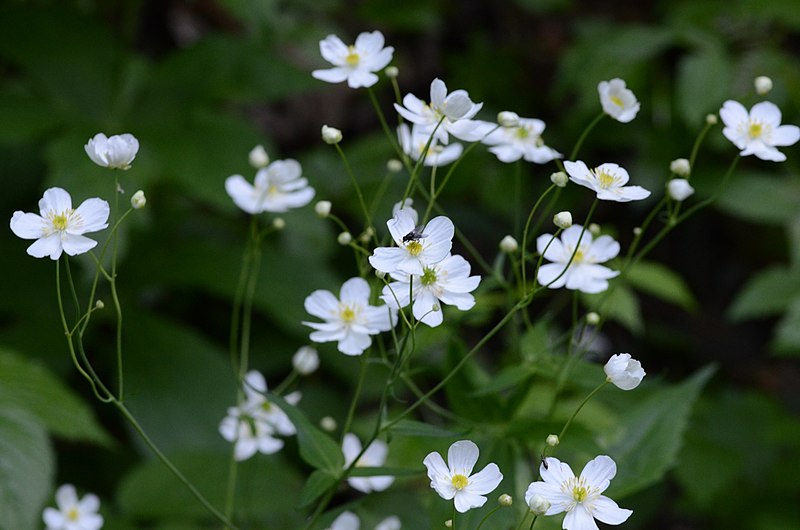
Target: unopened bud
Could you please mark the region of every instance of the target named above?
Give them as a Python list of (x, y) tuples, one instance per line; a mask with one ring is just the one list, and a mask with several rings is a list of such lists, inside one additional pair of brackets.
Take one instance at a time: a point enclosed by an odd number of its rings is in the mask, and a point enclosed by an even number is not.
[(508, 111), (500, 111), (497, 116), (497, 120), (498, 124), (504, 127), (518, 127), (520, 118), (518, 114), (514, 112)]
[(519, 246), (516, 239), (510, 235), (505, 235), (499, 243), (499, 247), (501, 251), (507, 254), (513, 253), (517, 251)]
[(320, 419), (320, 425), (323, 430), (327, 432), (332, 432), (336, 430), (337, 426), (337, 422), (332, 416), (326, 416)]
[(444, 526), (447, 528), (452, 528), (453, 526), (453, 520), (451, 519), (449, 519), (444, 522)]
[(667, 190), (670, 197), (676, 201), (681, 202), (693, 194), (695, 190), (689, 183), (688, 180), (681, 178), (671, 179), (667, 184)]
[(334, 144), (338, 144), (342, 139), (342, 133), (339, 129), (325, 125), (323, 125), (321, 129), (322, 138), (325, 143), (333, 145)]
[(386, 275), (386, 273), (382, 271), (378, 270), (375, 270), (375, 276), (380, 279), (384, 279)]
[(340, 233), (337, 238), (337, 242), (341, 245), (349, 245), (352, 241), (352, 236), (349, 232), (345, 231)]
[(326, 218), (330, 213), (333, 204), (329, 201), (324, 200), (318, 201), (315, 205), (315, 211), (319, 217)]
[(715, 114), (711, 113), (706, 115), (705, 119), (706, 123), (710, 125), (714, 125), (718, 123), (718, 116)]
[(559, 171), (551, 174), (550, 178), (551, 182), (557, 186), (562, 188), (566, 186), (569, 179), (566, 173)]
[(250, 165), (256, 169), (260, 169), (266, 167), (269, 163), (269, 157), (263, 145), (259, 144), (252, 149), (249, 153), (248, 158)]
[(272, 222), (272, 226), (277, 230), (282, 230), (286, 227), (286, 223), (284, 219), (280, 217), (276, 217)]
[(374, 229), (371, 227), (369, 227), (359, 236), (359, 240), (363, 243), (368, 243), (375, 233)]
[(594, 312), (590, 312), (586, 314), (586, 323), (590, 325), (595, 326), (600, 323), (600, 317), (598, 313)]
[(105, 305), (103, 301), (98, 299), (95, 303), (95, 308), (98, 309), (102, 309), (106, 306)]
[(394, 66), (389, 66), (385, 68), (384, 72), (387, 77), (391, 79), (397, 78), (399, 74), (399, 70), (398, 67)]
[(498, 501), (499, 504), (504, 507), (512, 506), (513, 502), (513, 498), (509, 495), (504, 493), (499, 496)]
[(386, 166), (388, 171), (392, 173), (398, 173), (403, 170), (403, 165), (401, 161), (393, 158), (388, 160)]
[(437, 312), (441, 311), (441, 308), (439, 304), (435, 303), (436, 304), (433, 304), (431, 309), (433, 312)]
[(564, 229), (569, 228), (572, 224), (572, 216), (570, 212), (566, 211), (562, 211), (554, 215), (553, 219), (553, 223), (559, 228)]
[(673, 160), (670, 164), (670, 171), (675, 174), (681, 177), (685, 177), (689, 176), (691, 170), (689, 161), (684, 158), (680, 158)]
[(136, 191), (131, 198), (131, 205), (133, 209), (139, 209), (143, 208), (146, 204), (146, 198), (144, 192), (141, 190)]
[(319, 357), (316, 349), (309, 346), (303, 346), (297, 350), (292, 359), (292, 364), (296, 371), (302, 375), (308, 375), (316, 371), (319, 365)]
[(773, 83), (771, 78), (766, 76), (759, 76), (755, 78), (754, 83), (755, 89), (757, 94), (761, 95), (765, 95), (771, 91), (773, 87)]
[(632, 229), (634, 236), (639, 237), (642, 233), (642, 228), (638, 226)]
[(601, 228), (599, 224), (595, 223), (591, 223), (588, 228), (589, 232), (594, 236), (596, 236), (600, 234), (601, 230)]
[(530, 509), (534, 514), (539, 515), (543, 515), (547, 512), (551, 505), (551, 503), (545, 498), (538, 494), (533, 496), (528, 500), (528, 505)]

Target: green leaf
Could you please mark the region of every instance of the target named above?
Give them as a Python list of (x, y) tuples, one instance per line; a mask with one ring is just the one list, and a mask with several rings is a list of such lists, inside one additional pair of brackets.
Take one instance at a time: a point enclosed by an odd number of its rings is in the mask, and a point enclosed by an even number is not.
[(775, 266), (759, 272), (747, 281), (745, 286), (740, 290), (728, 312), (730, 317), (737, 321), (753, 318), (760, 318), (780, 314), (796, 299), (800, 296), (800, 273), (782, 266)]
[(779, 322), (775, 329), (775, 335), (773, 339), (772, 348), (775, 353), (782, 356), (791, 356), (796, 357), (800, 356), (800, 298), (796, 298), (789, 306), (787, 312)]
[(0, 408), (18, 408), (31, 414), (44, 424), (46, 428), (54, 434), (67, 439), (89, 441), (102, 444), (109, 444), (111, 440), (95, 419), (89, 406), (44, 367), (13, 353), (0, 349)]
[(687, 124), (695, 125), (700, 123), (707, 113), (717, 111), (728, 94), (733, 71), (730, 60), (726, 55), (721, 46), (710, 46), (704, 50), (684, 57), (678, 64), (678, 73), (677, 90), (678, 108)]
[(421, 468), (412, 469), (414, 468), (383, 467), (354, 467), (348, 476), (359, 477), (382, 476), (408, 476), (421, 475), (425, 471)]
[(701, 390), (716, 369), (712, 366), (707, 366), (697, 372), (680, 384), (659, 389), (642, 400), (634, 400), (630, 410), (626, 411), (620, 422), (614, 425), (608, 433), (612, 440), (607, 450), (618, 463), (618, 474), (613, 484), (614, 495), (623, 496), (643, 489), (659, 481), (670, 468), (675, 464), (693, 406)]
[(773, 173), (749, 171), (739, 171), (733, 176), (724, 189), (719, 199), (718, 205), (730, 214), (743, 219), (760, 223), (778, 224), (782, 225), (797, 216), (800, 199), (800, 184), (796, 179), (776, 177)]
[(590, 309), (618, 322), (635, 334), (640, 334), (645, 330), (638, 300), (631, 289), (621, 283), (611, 284), (610, 291), (594, 294), (582, 294), (582, 298)]
[(338, 475), (334, 475), (326, 471), (316, 469), (309, 477), (302, 490), (296, 507), (300, 509), (308, 507), (320, 497), (328, 490), (336, 485), (340, 479)]
[(394, 435), (412, 437), (420, 437), (424, 438), (437, 437), (449, 438), (456, 437), (463, 433), (454, 431), (425, 423), (412, 420), (401, 420), (388, 430)]
[(51, 488), (53, 472), (53, 456), (48, 437), (44, 427), (37, 419), (23, 411), (0, 405), (0, 486), (0, 528), (6, 530), (33, 530), (41, 527), (41, 508), (48, 498)]
[(282, 397), (267, 393), (268, 399), (274, 402), (287, 414), (297, 430), (297, 435), (301, 458), (314, 468), (325, 471), (335, 476), (340, 474), (344, 466), (344, 458), (341, 448), (331, 437), (313, 425), (300, 410), (286, 402)]
[(697, 302), (686, 284), (679, 275), (662, 264), (654, 262), (639, 262), (629, 269), (626, 278), (633, 287), (655, 297), (679, 306), (688, 311), (694, 311), (697, 307)]
[(479, 396), (498, 393), (508, 389), (516, 387), (533, 375), (537, 371), (532, 366), (525, 364), (526, 365), (509, 366), (500, 371), (488, 384), (484, 385), (472, 392), (471, 396)]

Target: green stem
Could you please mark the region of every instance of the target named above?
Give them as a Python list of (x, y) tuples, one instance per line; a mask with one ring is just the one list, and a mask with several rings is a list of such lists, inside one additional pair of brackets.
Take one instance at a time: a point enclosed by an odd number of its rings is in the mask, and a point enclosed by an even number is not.
[(576, 156), (589, 133), (602, 119), (606, 113), (602, 112), (596, 116), (590, 124), (586, 127), (577, 141), (571, 153), (570, 152), (569, 160), (571, 161), (575, 160)]
[(578, 406), (576, 409), (567, 421), (558, 436), (559, 442), (562, 441), (563, 437), (570, 426), (572, 422), (580, 411), (588, 401), (609, 382), (606, 380), (589, 393)]
[(338, 143), (333, 145), (343, 161), (346, 171), (354, 187), (363, 213), (365, 218), (365, 228), (372, 228), (372, 221), (361, 189), (357, 181), (347, 158), (344, 152)]

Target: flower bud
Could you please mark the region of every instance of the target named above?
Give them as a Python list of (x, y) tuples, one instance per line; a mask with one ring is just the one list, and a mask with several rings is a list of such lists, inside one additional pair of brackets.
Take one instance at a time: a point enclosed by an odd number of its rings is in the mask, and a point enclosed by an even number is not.
[(382, 271), (376, 270), (375, 271), (375, 276), (379, 279), (384, 279), (386, 275), (386, 273)]
[(309, 375), (315, 371), (316, 371), (319, 366), (319, 357), (316, 349), (309, 346), (303, 346), (297, 350), (292, 359), (292, 365), (299, 374), (304, 375)]
[(363, 243), (368, 243), (375, 234), (375, 231), (373, 227), (369, 227), (359, 236), (359, 240)]
[(105, 305), (103, 301), (98, 299), (95, 303), (95, 308), (98, 309), (102, 309), (106, 306)]
[(598, 236), (601, 232), (601, 228), (599, 224), (595, 223), (591, 223), (588, 227), (589, 232), (594, 236)]
[(546, 442), (548, 446), (553, 447), (557, 446), (560, 442), (559, 438), (556, 434), (551, 434), (546, 437)]
[(444, 522), (444, 526), (447, 528), (452, 528), (453, 526), (453, 520), (451, 519), (449, 519)]
[(686, 179), (680, 178), (670, 180), (667, 184), (667, 190), (670, 197), (676, 201), (681, 202), (693, 194), (695, 190)]
[(642, 232), (642, 228), (638, 226), (632, 229), (633, 234), (637, 237), (641, 236)]
[(509, 495), (504, 493), (500, 495), (498, 499), (498, 504), (499, 502), (500, 506), (507, 507), (512, 506), (513, 502), (513, 498)]
[(320, 425), (323, 430), (327, 432), (331, 432), (335, 431), (337, 427), (337, 423), (335, 419), (330, 416), (326, 416), (320, 419)]
[(551, 503), (545, 498), (540, 495), (534, 495), (528, 500), (528, 505), (530, 509), (534, 514), (539, 515), (543, 515), (547, 512), (551, 505)]
[(711, 113), (706, 115), (705, 119), (706, 123), (710, 125), (714, 125), (718, 123), (718, 116), (715, 114)]
[(387, 78), (393, 79), (398, 77), (399, 73), (399, 71), (398, 67), (394, 66), (389, 66), (385, 68), (384, 73), (385, 74)]
[(131, 198), (131, 205), (133, 209), (139, 209), (143, 208), (146, 204), (146, 198), (144, 192), (141, 190), (139, 190), (133, 194)]
[(401, 161), (397, 159), (391, 158), (393, 159), (388, 160), (386, 166), (388, 171), (392, 173), (398, 173), (403, 170), (403, 165)]
[(249, 153), (248, 158), (250, 165), (256, 169), (260, 169), (266, 167), (269, 163), (269, 157), (263, 145), (259, 144), (252, 149)]
[(685, 177), (689, 176), (690, 172), (690, 164), (688, 160), (684, 158), (679, 158), (674, 160), (670, 164), (670, 171), (675, 174), (681, 177)]
[(441, 311), (441, 308), (439, 304), (438, 303), (434, 303), (431, 308), (432, 312), (437, 312)]
[(562, 211), (554, 215), (553, 219), (553, 223), (559, 228), (564, 229), (569, 228), (572, 224), (572, 216), (570, 212), (566, 211)]
[(550, 177), (551, 182), (557, 186), (562, 188), (566, 186), (569, 179), (566, 173), (562, 171), (553, 173)]
[(771, 91), (773, 87), (773, 83), (770, 77), (764, 76), (759, 76), (755, 78), (754, 83), (755, 89), (757, 94), (761, 95), (765, 95)]
[(518, 243), (515, 238), (510, 235), (505, 235), (499, 244), (499, 247), (502, 252), (509, 254), (516, 252), (518, 249)]
[(330, 201), (322, 200), (316, 203), (314, 209), (318, 216), (322, 218), (326, 218), (330, 213), (332, 207), (332, 203)]
[(627, 353), (620, 353), (612, 356), (603, 368), (607, 376), (607, 380), (622, 390), (631, 390), (635, 388), (639, 385), (646, 374), (638, 360), (632, 359), (631, 355)]
[(345, 231), (339, 234), (337, 238), (337, 242), (341, 245), (349, 245), (352, 241), (352, 236), (349, 232)]
[(276, 217), (272, 222), (272, 226), (277, 230), (282, 230), (286, 227), (286, 223), (284, 219), (280, 217)]
[(339, 129), (323, 125), (321, 131), (323, 141), (328, 144), (338, 144), (342, 139), (342, 133)]
[(600, 323), (600, 317), (598, 313), (594, 312), (589, 312), (586, 316), (586, 323), (590, 325), (595, 326)]
[(514, 112), (508, 111), (500, 111), (497, 116), (497, 120), (498, 124), (504, 127), (518, 127), (520, 118), (518, 114)]

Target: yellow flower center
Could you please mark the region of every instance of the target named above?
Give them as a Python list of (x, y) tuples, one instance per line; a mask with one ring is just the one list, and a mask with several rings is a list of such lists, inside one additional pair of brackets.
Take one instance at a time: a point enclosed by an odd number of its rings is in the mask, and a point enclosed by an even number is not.
[(573, 487), (572, 491), (572, 495), (576, 502), (583, 502), (587, 497), (589, 493), (588, 489), (583, 485), (579, 483)]
[(526, 128), (522, 127), (518, 127), (516, 132), (516, 136), (520, 139), (524, 139), (523, 140), (528, 138), (530, 134), (529, 132)]
[(406, 248), (409, 253), (414, 256), (418, 256), (423, 250), (422, 244), (417, 241), (410, 241), (406, 244)]
[(435, 270), (431, 268), (427, 267), (423, 269), (423, 274), (421, 280), (422, 285), (431, 285), (437, 281), (437, 275)]
[(451, 480), (452, 485), (458, 490), (464, 489), (468, 484), (468, 478), (461, 474), (454, 474)]
[(272, 407), (271, 408), (271, 403), (267, 401), (264, 401), (261, 405), (262, 410), (266, 411), (270, 411)]
[(345, 307), (340, 310), (340, 319), (346, 323), (350, 323), (354, 321), (356, 317), (356, 315), (353, 309), (349, 307)]
[(763, 133), (763, 128), (762, 124), (758, 123), (750, 123), (748, 133), (751, 138), (759, 138)]
[(581, 263), (584, 259), (584, 252), (580, 249), (579, 249), (575, 252), (572, 263), (574, 264)]
[(617, 177), (608, 173), (604, 171), (599, 171), (595, 170), (595, 174), (599, 185), (603, 188), (607, 188), (611, 187), (615, 185), (617, 181)]
[(68, 510), (66, 516), (69, 521), (77, 521), (79, 518), (79, 512), (77, 508), (73, 507)]
[(271, 183), (268, 187), (267, 191), (267, 195), (271, 197), (275, 197), (274, 196), (279, 194), (280, 193), (279, 189), (276, 185), (272, 184)]
[(58, 231), (62, 231), (66, 229), (68, 225), (68, 216), (67, 212), (55, 215), (54, 214), (51, 220), (54, 228)]
[(360, 57), (358, 53), (352, 45), (348, 47), (348, 53), (345, 58), (345, 62), (350, 66), (357, 66), (360, 61)]
[(614, 104), (620, 107), (624, 107), (624, 104), (621, 99), (617, 96), (616, 95), (612, 95), (609, 99)]

